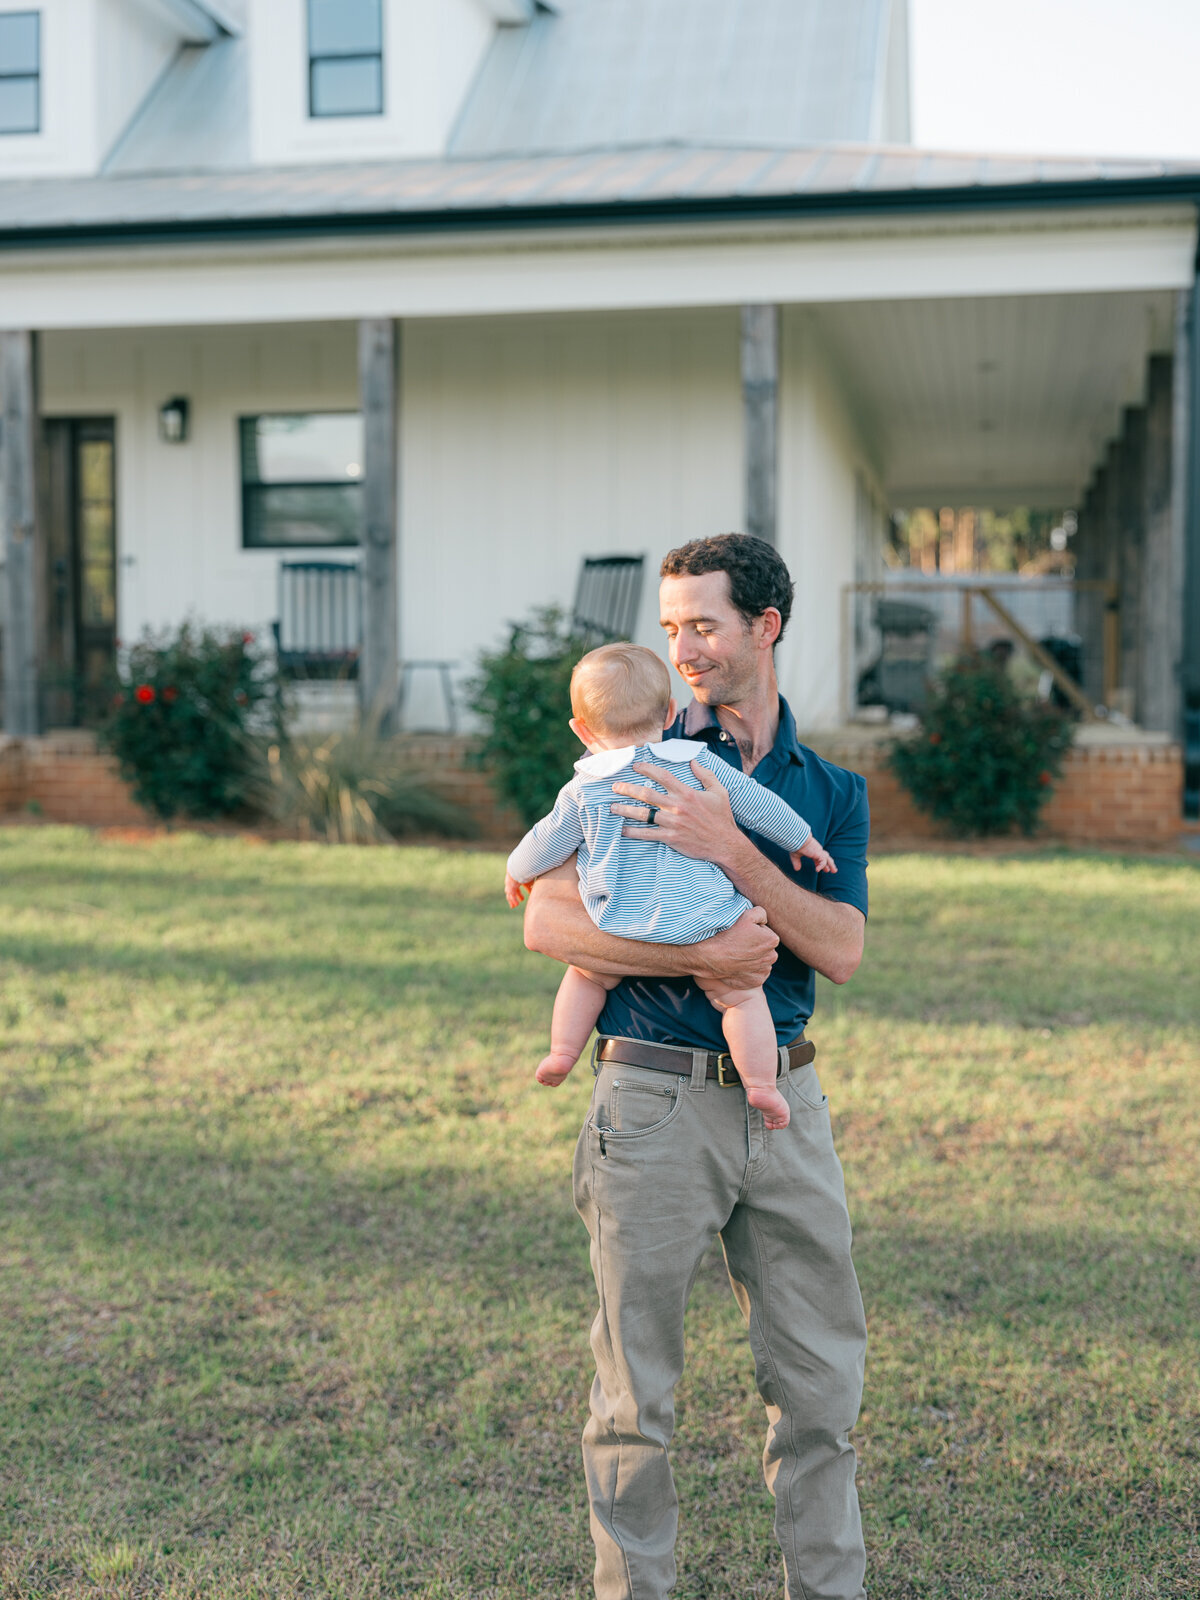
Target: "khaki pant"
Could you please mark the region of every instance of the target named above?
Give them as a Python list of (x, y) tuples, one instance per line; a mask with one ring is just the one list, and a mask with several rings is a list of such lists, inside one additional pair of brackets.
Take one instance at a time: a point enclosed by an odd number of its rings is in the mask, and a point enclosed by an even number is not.
[(719, 1233), (735, 1297), (745, 1317), (768, 1422), (763, 1474), (775, 1500), (775, 1532), (783, 1552), (788, 1600), (862, 1600), (865, 1561), (854, 1478), (856, 1457), (847, 1437), (860, 1404), (866, 1335), (862, 1304), (850, 1255), (851, 1238), (841, 1168), (833, 1148), (827, 1105), (812, 1065), (795, 1069), (779, 1081), (793, 1114), (788, 1128), (768, 1133), (740, 1087), (723, 1088), (692, 1070), (692, 1054), (681, 1050), (679, 1077), (614, 1062), (601, 1063), (575, 1159), (575, 1202), (589, 1232), (600, 1307), (590, 1336), (596, 1365), (583, 1453), (596, 1555), (596, 1600), (662, 1600), (673, 1590), (678, 1506), (668, 1456), (674, 1421), (674, 1389), (682, 1370), (684, 1312), (702, 1257)]

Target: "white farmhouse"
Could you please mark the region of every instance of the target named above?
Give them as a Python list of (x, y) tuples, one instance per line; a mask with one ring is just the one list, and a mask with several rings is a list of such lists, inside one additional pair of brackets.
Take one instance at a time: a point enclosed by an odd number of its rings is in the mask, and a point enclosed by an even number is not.
[[(279, 616), (281, 564), (361, 560), (365, 579), (363, 692), (394, 695), (402, 661), (471, 661), (534, 604), (569, 603), (583, 556), (659, 553), (691, 537), (742, 527), (776, 541), (799, 582), (795, 622), (781, 653), (781, 683), (806, 729), (834, 728), (846, 701), (845, 585), (877, 576), (889, 509), (918, 504), (1076, 506), (1080, 572), (1119, 583), (1120, 690), (1142, 727), (1180, 737), (1190, 727), (1190, 804), (1200, 804), (1200, 517), (1196, 264), (1200, 168), (1156, 163), (935, 155), (910, 148), (905, 0), (0, 0), (0, 314), (3, 390), (5, 728), (30, 735), (63, 714), (55, 685), (99, 681), (120, 638), (192, 616), (265, 629)], [(649, 583), (637, 637), (659, 644)]]

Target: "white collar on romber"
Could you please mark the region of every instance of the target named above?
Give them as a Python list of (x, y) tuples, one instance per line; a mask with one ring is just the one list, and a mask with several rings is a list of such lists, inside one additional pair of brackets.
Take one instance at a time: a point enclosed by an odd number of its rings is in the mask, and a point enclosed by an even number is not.
[[(632, 746), (619, 749), (602, 751), (582, 759), (575, 764), (575, 771), (589, 778), (603, 778), (612, 776), (635, 759), (637, 747)], [(702, 742), (676, 739), (649, 744), (648, 748), (654, 760), (670, 763), (686, 764), (695, 759), (705, 751), (706, 747)]]

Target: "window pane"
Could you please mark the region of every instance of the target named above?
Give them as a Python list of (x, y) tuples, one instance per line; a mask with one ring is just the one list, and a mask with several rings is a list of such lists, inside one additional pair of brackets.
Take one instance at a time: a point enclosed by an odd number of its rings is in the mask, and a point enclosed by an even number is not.
[(381, 13), (380, 0), (309, 0), (309, 56), (340, 55), (366, 55), (380, 52), (382, 48)]
[(30, 133), (39, 131), (38, 116), (38, 80), (33, 78), (0, 79), (0, 133)]
[(93, 439), (81, 443), (79, 454), (80, 490), (83, 499), (87, 501), (111, 502), (113, 490), (113, 446), (110, 440)]
[(358, 484), (287, 487), (249, 487), (245, 493), (245, 517), (244, 542), (246, 546), (326, 546), (359, 544), (363, 518), (362, 489)]
[(327, 483), (358, 482), (362, 473), (363, 431), (361, 414), (353, 413), (272, 415), (241, 419), (243, 483)]
[(37, 74), (39, 70), (39, 20), (38, 13), (0, 14), (0, 74)]
[(378, 114), (382, 111), (382, 83), (381, 62), (378, 57), (360, 59), (312, 61), (311, 115), (318, 116)]

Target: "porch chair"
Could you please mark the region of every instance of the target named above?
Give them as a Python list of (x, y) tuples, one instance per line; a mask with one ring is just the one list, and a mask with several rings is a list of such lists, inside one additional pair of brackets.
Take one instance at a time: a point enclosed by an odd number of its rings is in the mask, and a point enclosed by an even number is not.
[(279, 618), (272, 625), (275, 638), (278, 666), (281, 676), (294, 679), (351, 679), (357, 677), (362, 638), (361, 569), (354, 563), (321, 561), (282, 562), (279, 569)]
[(631, 638), (636, 626), (643, 582), (644, 555), (585, 558), (581, 566), (572, 613), (572, 628), (587, 649), (618, 640)]

